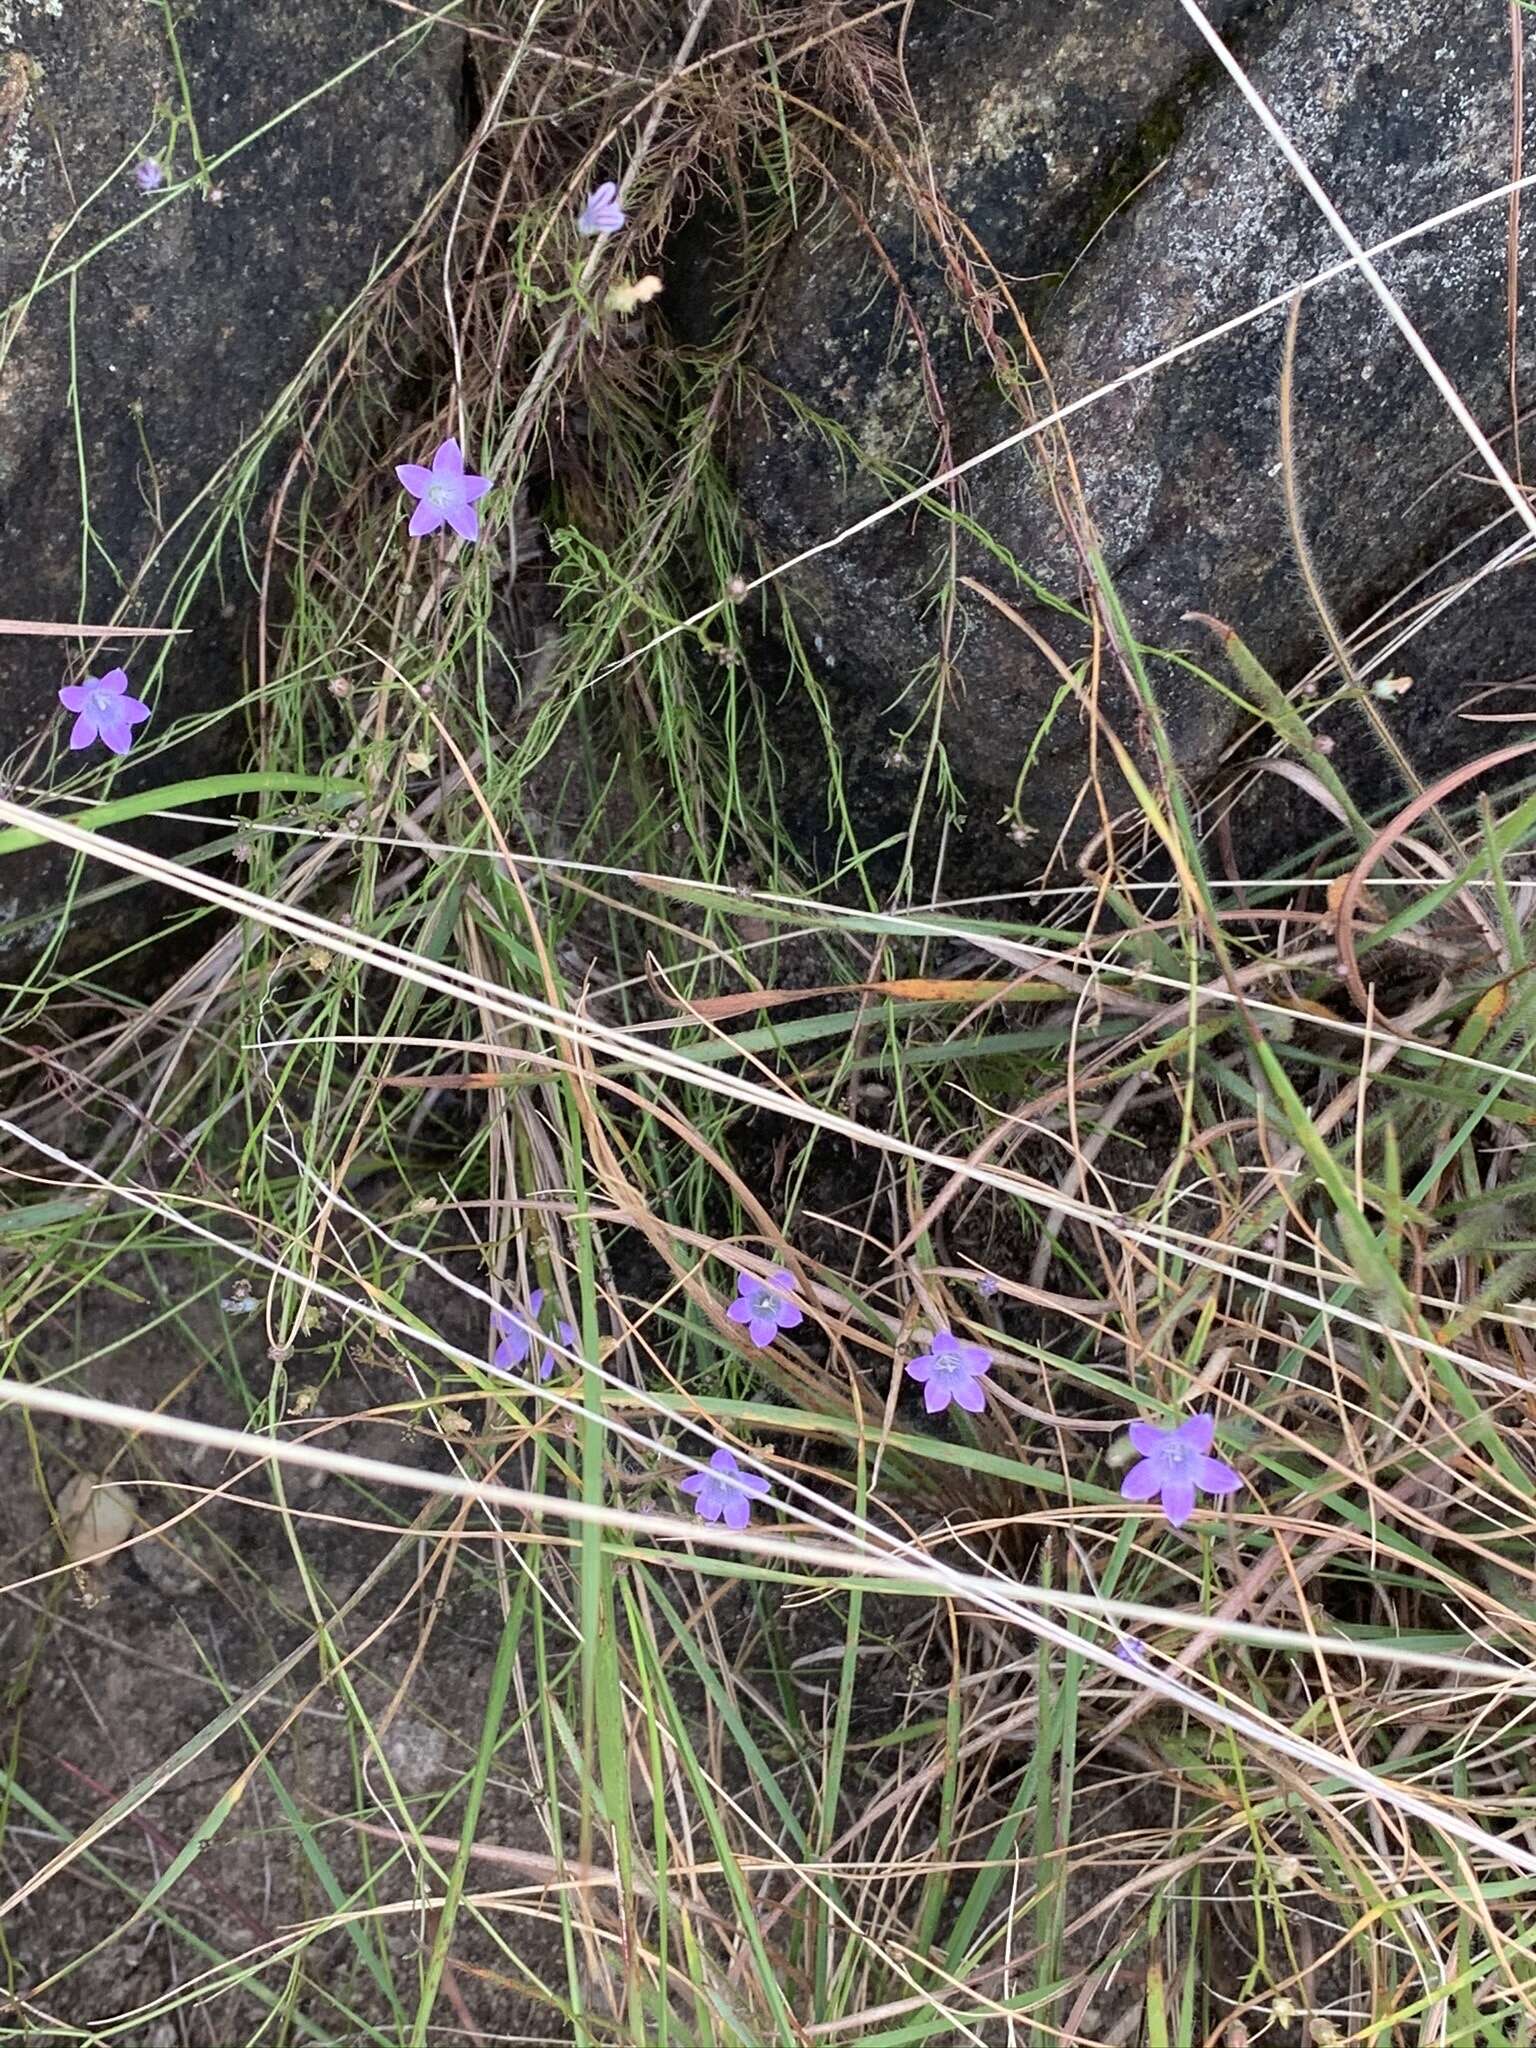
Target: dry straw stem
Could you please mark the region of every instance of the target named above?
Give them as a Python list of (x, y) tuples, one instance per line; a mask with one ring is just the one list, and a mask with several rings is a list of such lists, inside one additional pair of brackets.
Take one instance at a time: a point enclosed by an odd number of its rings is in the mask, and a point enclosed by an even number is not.
[[(278, 905), (254, 893), (1, 799), (0, 822), (27, 829), (67, 849), (105, 859), (126, 870), (405, 980), (479, 1005), (488, 1014), (548, 1033), (583, 1054), (602, 1053), (640, 1065), (647, 1071), (790, 1116), (840, 1137), (1043, 1203), (1076, 1220), (1110, 1228), (1126, 1242), (1157, 1252), (1176, 1251), (1214, 1275), (1240, 1282), (1327, 1320), (1369, 1331), (1456, 1365), (1487, 1383), (1524, 1391), (1524, 1378), (1416, 1333), (1387, 1327), (1366, 1314), (1276, 1281), (1258, 1266), (1251, 1270), (1210, 1254), (1198, 1233), (1138, 1225), (1091, 1201), (1066, 1196), (1054, 1184), (1017, 1172), (956, 1159), (886, 1131), (875, 1129), (737, 1075), (719, 1073), (584, 1015), (529, 998), (292, 906)], [(1027, 950), (998, 945), (1004, 957), (1019, 957)], [(1228, 1257), (1263, 1255), (1228, 1247)]]
[[(1127, 1673), (1145, 1690), (1325, 1777), (1339, 1779), (1395, 1812), (1423, 1821), (1503, 1865), (1536, 1876), (1536, 1852), (1490, 1834), (1455, 1811), (1222, 1700), (1171, 1680), (1154, 1666), (1126, 1666), (1113, 1652), (1027, 1609), (1025, 1598), (1043, 1598), (1036, 1589), (980, 1575), (957, 1573), (947, 1566), (761, 1533), (711, 1530), (711, 1545), (761, 1559), (871, 1578), (974, 1605), (996, 1617), (1024, 1627), (1052, 1646), (1109, 1670)], [(535, 1521), (560, 1519), (651, 1540), (697, 1541), (698, 1526), (679, 1518), (645, 1515), (322, 1449), (121, 1406), (51, 1388), (0, 1382), (0, 1403), (197, 1445), (260, 1462), (296, 1465), (505, 1510)], [(1478, 1666), (1478, 1676), (1490, 1676), (1502, 1697), (1531, 1689), (1518, 1672)], [(0, 1907), (1, 1918), (48, 1875), (41, 1871)], [(1312, 1635), (1291, 1639), (1315, 1653), (1322, 1640)], [(1358, 1657), (1359, 1645), (1339, 1643), (1340, 1653)], [(1185, 1625), (1202, 1626), (1202, 1617), (1184, 1617)]]
[[(1452, 1364), (1476, 1380), (1524, 1394), (1527, 1384), (1521, 1375), (1436, 1341), (1425, 1333), (1390, 1327), (1362, 1311), (1278, 1281), (1263, 1270), (1228, 1263), (1232, 1257), (1265, 1255), (1229, 1247), (1227, 1259), (1213, 1255), (1197, 1233), (1142, 1225), (1035, 1177), (956, 1158), (737, 1075), (701, 1068), (683, 1056), (573, 1011), (524, 996), (293, 906), (279, 905), (257, 894), (6, 800), (0, 800), (0, 823), (31, 831), (71, 851), (107, 860), (120, 868), (428, 989), (476, 1004), (487, 1014), (549, 1034), (573, 1049), (567, 1072), (585, 1072), (580, 1056), (601, 1053), (640, 1065), (650, 1073), (783, 1114), (841, 1137), (949, 1173), (961, 1172), (976, 1183), (1039, 1202), (1071, 1218), (1112, 1230), (1122, 1241), (1159, 1253), (1175, 1252), (1217, 1277), (1233, 1280), (1321, 1319), (1382, 1336), (1394, 1344)], [(29, 1133), (9, 1126), (19, 1141), (36, 1146)], [(999, 945), (1006, 958), (1016, 950)]]
[[(368, 1301), (361, 1301), (262, 1252), (226, 1240), (209, 1227), (182, 1215), (153, 1193), (113, 1181), (57, 1149), (32, 1139), (32, 1147), (94, 1188), (173, 1225), (180, 1232), (305, 1289), (308, 1295), (350, 1316), (362, 1316), (373, 1328), (421, 1345), (480, 1378), (487, 1372), (482, 1359)], [(835, 1552), (833, 1562), (857, 1569), (868, 1559), (877, 1559), (884, 1574), (895, 1565), (912, 1572), (920, 1585), (936, 1567), (920, 1547), (899, 1542), (860, 1515), (823, 1499), (811, 1487), (743, 1453), (792, 1498), (779, 1502), (807, 1526), (835, 1539), (850, 1533), (860, 1547), (856, 1553)], [(1028, 1606), (1059, 1607), (1064, 1611), (1153, 1623), (1176, 1619), (1176, 1625), (1205, 1630), (1213, 1625), (1209, 1615), (1182, 1616), (1121, 1601), (1043, 1591), (1015, 1579), (947, 1572), (940, 1582), (944, 1590), (1001, 1593)], [(574, 1418), (584, 1412), (578, 1403), (561, 1390), (497, 1369), (494, 1380)], [(636, 1390), (552, 1337), (546, 1348), (572, 1366), (592, 1374), (623, 1400), (633, 1401)], [(1502, 1667), (1432, 1654), (1418, 1658), (1425, 1668), (1505, 1682), (1510, 1674)], [(667, 1409), (641, 1389), (640, 1402), (666, 1424), (688, 1428), (713, 1449), (715, 1440), (706, 1428)], [(651, 1458), (657, 1448), (630, 1426), (605, 1413), (602, 1426)], [(1263, 1642), (1290, 1650), (1314, 1649), (1322, 1639), (1311, 1633), (1305, 1639), (1276, 1629), (1262, 1632)], [(308, 1445), (290, 1447), (297, 1453), (294, 1462), (329, 1471), (340, 1454)], [(474, 1481), (459, 1481), (453, 1489), (457, 1497), (486, 1503), (489, 1498)], [(1326, 1649), (1354, 1659), (1361, 1654), (1360, 1647), (1343, 1639), (1327, 1640)], [(18, 1405), (47, 1405), (49, 1388), (18, 1392)], [(728, 1547), (751, 1547), (757, 1538), (736, 1536), (723, 1529), (713, 1533)], [(1247, 1640), (1249, 1624), (1217, 1622), (1218, 1632)], [(664, 1525), (649, 1515), (637, 1525), (625, 1520), (616, 1525), (658, 1532)], [(1405, 1662), (1405, 1653), (1383, 1647), (1374, 1652), (1381, 1662)], [(702, 1464), (684, 1452), (667, 1452), (677, 1463), (701, 1471)], [(442, 1279), (449, 1277), (433, 1259), (417, 1253)], [(14, 1125), (0, 1118), (0, 1131), (25, 1137)], [(695, 1523), (678, 1524), (686, 1535), (699, 1536)], [(459, 1283), (489, 1310), (490, 1299)], [(355, 1218), (359, 1215), (337, 1193), (336, 1202)], [(792, 1554), (803, 1562), (812, 1554), (800, 1545)], [(72, 1403), (86, 1397), (60, 1394), (61, 1399)], [(0, 1381), (0, 1396), (6, 1396), (6, 1383)]]
[(181, 637), (191, 632), (191, 628), (171, 628), (118, 624), (103, 625), (54, 623), (0, 618), (0, 634), (64, 639), (75, 638), (121, 638), (125, 639)]

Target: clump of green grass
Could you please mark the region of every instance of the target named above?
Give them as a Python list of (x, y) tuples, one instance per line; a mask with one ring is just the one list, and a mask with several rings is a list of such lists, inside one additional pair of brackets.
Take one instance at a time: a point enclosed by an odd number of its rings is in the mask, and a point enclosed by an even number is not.
[[(355, 376), (289, 402), (306, 448), (270, 527), (263, 661), (246, 703), (253, 765), (235, 781), (134, 799), (216, 818), (208, 848), (179, 866), (113, 848), (114, 888), (161, 880), (187, 905), (189, 965), (145, 1002), (113, 997), (126, 961), (72, 982), (45, 958), (14, 1010), (0, 1280), (15, 1465), (53, 1502), (64, 1470), (134, 1491), (133, 1555), (174, 1616), (186, 1572), (240, 1642), (238, 1671), (190, 1621), (162, 1648), (191, 1721), (80, 1789), (39, 1717), (38, 1675), (63, 1666), (117, 1565), (60, 1561), (41, 1510), (14, 1557), (26, 1587), (4, 1790), (15, 2032), (406, 2043), (510, 2033), (591, 2044), (1523, 2040), (1532, 2028), (1530, 1276), (1528, 884), (1533, 798), (1443, 793), (1454, 849), (1361, 816), (1296, 709), (1235, 638), (1211, 656), (1262, 748), (1283, 749), (1343, 828), (1306, 877), (1229, 884), (1144, 696), (1160, 780), (1137, 776), (1104, 871), (1033, 901), (933, 906), (905, 848), (895, 891), (878, 891), (820, 699), (839, 877), (822, 887), (781, 816), (774, 663), (757, 615), (722, 601), (702, 629), (672, 630), (753, 568), (724, 461), (772, 253), (820, 200), (827, 136), (882, 89), (877, 24), (747, 4), (674, 45), (644, 7), (488, 12), (477, 54), (484, 119), (461, 191), (352, 319)], [(746, 212), (741, 284), (708, 348), (607, 304), (711, 187)], [(1118, 1497), (1124, 1423), (1210, 1409), (1248, 1490), (1180, 1534)], [(476, 550), (408, 549), (389, 470), (451, 430), (496, 480), (504, 517)], [(773, 1501), (740, 1544), (684, 1522), (677, 1480), (720, 1442), (772, 1472)], [(937, 1324), (995, 1351), (986, 1415), (926, 1424), (900, 1371)], [(546, 1387), (490, 1373), (491, 1313), (539, 1287), (578, 1331)], [(723, 1314), (737, 1266), (755, 1260), (795, 1273), (808, 1323), (756, 1353)], [(622, 164), (635, 178), (629, 228), (595, 257), (571, 233), (584, 190)], [(168, 1962), (129, 1995), (100, 1973), (151, 1925)], [(370, 366), (410, 363), (422, 402), (404, 423), (381, 418)], [(74, 1946), (29, 1944), (25, 1911), (84, 1900)], [(1136, 645), (1106, 580), (1085, 597), (1143, 685)], [(787, 615), (789, 689), (820, 688), (791, 615)], [(941, 690), (921, 745), (943, 796)]]

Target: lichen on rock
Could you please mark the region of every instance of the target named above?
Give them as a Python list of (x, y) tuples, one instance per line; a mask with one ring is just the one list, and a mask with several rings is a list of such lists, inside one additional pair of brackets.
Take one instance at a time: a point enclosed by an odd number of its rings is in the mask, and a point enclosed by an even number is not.
[[(841, 159), (827, 213), (784, 259), (756, 367), (767, 403), (737, 443), (742, 499), (765, 562), (776, 565), (864, 517), (914, 482), (1016, 436), (1027, 415), (1095, 393), (1129, 369), (1301, 282), (1342, 255), (1335, 237), (1242, 98), (1176, 16), (1130, 0), (1087, 0), (1079, 7), (921, 8), (905, 50), (920, 128), (907, 136), (911, 178), (871, 177), (861, 154)], [(1052, 491), (1064, 473), (1049, 440), (1010, 449), (969, 472), (955, 502), (995, 546), (960, 532), (954, 564), (1021, 610), (1070, 663), (1084, 657), (1088, 637), (1039, 593), (1085, 605), (1084, 540), (1095, 540), (1140, 639), (1216, 663), (1215, 647), (1183, 618), (1196, 609), (1229, 619), (1283, 678), (1294, 679), (1325, 651), (1288, 534), (1278, 450), (1281, 312), (1080, 411), (1065, 431), (1090, 524), (1070, 534)], [(1491, 0), (1408, 0), (1394, 8), (1232, 0), (1206, 9), (1360, 238), (1382, 240), (1509, 177), (1508, 11)], [(1478, 527), (1492, 509), (1488, 487), (1469, 480), (1467, 439), (1362, 281), (1346, 277), (1310, 292), (1301, 319), (1294, 394), (1300, 499), (1333, 604), (1351, 628)], [(1084, 721), (1075, 705), (1055, 712), (1060, 676), (996, 610), (963, 586), (956, 592), (941, 736), (970, 812), (969, 834), (1007, 875), (1025, 876), (1078, 805), (1088, 767)], [(836, 665), (828, 684), (848, 732), (898, 731), (938, 657), (951, 534), (938, 511), (905, 511), (817, 556), (787, 580)], [(1492, 205), (1383, 259), (1383, 271), (1466, 399), (1494, 433), (1509, 424), (1505, 207)], [(1212, 770), (1235, 730), (1232, 703), (1175, 662), (1153, 668), (1175, 752), (1194, 780)], [(1099, 704), (1149, 766), (1144, 723), (1109, 661)], [(1447, 656), (1408, 716), (1445, 725), (1456, 678)], [(1007, 824), (1022, 764), (1034, 752), (1024, 800), (1036, 833), (1021, 852)], [(1001, 285), (1006, 283), (1051, 376), (1035, 375)], [(947, 255), (921, 193), (931, 188), (952, 214)], [(1522, 324), (1514, 375), (1530, 384), (1532, 347)], [(1523, 606), (1506, 577), (1479, 601)], [(1521, 260), (1536, 260), (1526, 206)], [(1418, 652), (1433, 665), (1444, 642), (1426, 637)], [(1004, 349), (1027, 381), (1009, 390)]]

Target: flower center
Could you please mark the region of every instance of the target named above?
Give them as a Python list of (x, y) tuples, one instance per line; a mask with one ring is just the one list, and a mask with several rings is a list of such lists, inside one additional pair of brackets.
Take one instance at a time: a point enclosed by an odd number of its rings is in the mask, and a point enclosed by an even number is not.
[(1176, 1476), (1185, 1473), (1190, 1467), (1193, 1461), (1192, 1453), (1185, 1443), (1176, 1440), (1166, 1446), (1163, 1452), (1163, 1463), (1165, 1471)]
[(443, 481), (434, 481), (428, 488), (426, 495), (428, 503), (436, 509), (445, 510), (454, 502), (455, 494), (451, 486)]
[(89, 692), (87, 699), (90, 715), (98, 721), (109, 720), (113, 717), (118, 700), (114, 693), (105, 689), (94, 689)]
[(776, 1319), (777, 1297), (771, 1290), (764, 1288), (753, 1297), (750, 1305), (752, 1314), (757, 1318)]

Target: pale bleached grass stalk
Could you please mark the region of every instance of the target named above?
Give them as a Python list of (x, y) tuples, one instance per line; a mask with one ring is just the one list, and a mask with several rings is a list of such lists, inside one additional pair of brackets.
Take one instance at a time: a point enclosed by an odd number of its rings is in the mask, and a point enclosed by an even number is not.
[[(1111, 1649), (1066, 1629), (1027, 1607), (1022, 1597), (1038, 1590), (957, 1572), (940, 1563), (768, 1535), (712, 1529), (707, 1532), (708, 1545), (752, 1557), (881, 1580), (895, 1588), (976, 1605), (1000, 1620), (1025, 1628), (1056, 1648), (1128, 1678), (1138, 1687), (1324, 1777), (1335, 1777), (1392, 1811), (1423, 1821), (1505, 1866), (1536, 1876), (1536, 1852), (1491, 1834), (1454, 1811), (1196, 1687), (1167, 1678), (1156, 1666), (1126, 1663)], [(373, 1484), (480, 1503), (536, 1521), (569, 1521), (648, 1541), (698, 1542), (703, 1532), (696, 1523), (553, 1496), (252, 1434), (69, 1393), (59, 1388), (0, 1381), (0, 1404), (209, 1448), (255, 1462), (299, 1466)], [(1516, 1671), (1482, 1666), (1478, 1675), (1492, 1674), (1500, 1692), (1515, 1696), (1527, 1690)], [(0, 1906), (1, 1917), (44, 1877), (40, 1876)], [(1320, 1637), (1293, 1638), (1308, 1653), (1319, 1649)], [(1185, 1626), (1208, 1627), (1201, 1617), (1183, 1616)], [(1339, 1651), (1354, 1658), (1360, 1646), (1343, 1642)], [(1157, 1611), (1158, 1622), (1180, 1618)]]
[[(1111, 1229), (1126, 1242), (1154, 1252), (1176, 1251), (1214, 1276), (1234, 1281), (1321, 1319), (1388, 1339), (1391, 1343), (1442, 1361), (1489, 1385), (1524, 1393), (1525, 1377), (1419, 1332), (1395, 1327), (1339, 1301), (1289, 1286), (1261, 1270), (1231, 1264), (1233, 1256), (1268, 1257), (1261, 1252), (1225, 1246), (1226, 1257), (1215, 1256), (1199, 1233), (1143, 1225), (1022, 1173), (944, 1154), (887, 1130), (859, 1123), (787, 1091), (776, 1091), (745, 1077), (720, 1073), (590, 1018), (507, 990), (294, 906), (280, 905), (239, 887), (1, 799), (0, 822), (33, 832), (69, 850), (108, 861), (124, 870), (411, 982), (457, 1000), (468, 1000), (508, 1022), (548, 1032), (582, 1051), (620, 1057), (648, 1072), (788, 1117), (857, 1143), (1044, 1205), (1074, 1219)], [(580, 1071), (554, 1059), (552, 1070)]]
[[(681, 1536), (739, 1550), (849, 1570), (870, 1569), (937, 1592), (978, 1599), (994, 1596), (1016, 1603), (1106, 1621), (1170, 1626), (1304, 1655), (1314, 1652), (1479, 1680), (1536, 1695), (1536, 1677), (1524, 1682), (1515, 1667), (1314, 1633), (1303, 1634), (1175, 1609), (1150, 1608), (1128, 1600), (1048, 1589), (986, 1569), (967, 1574), (933, 1562), (928, 1554), (744, 1450), (745, 1460), (773, 1481), (777, 1505), (834, 1545), (817, 1550), (798, 1541), (774, 1549), (772, 1539), (683, 1519), (602, 1509), (469, 1479), (416, 1473), (429, 1491), (482, 1504), (511, 1504), (526, 1513), (530, 1501), (549, 1500), (550, 1513), (634, 1533)], [(327, 1305), (380, 1331), (426, 1348), (454, 1366), (575, 1418), (582, 1406), (561, 1389), (488, 1364), (435, 1332), (217, 1233), (146, 1190), (112, 1181), (0, 1117), (0, 1132), (24, 1142), (111, 1197), (161, 1219), (186, 1236), (307, 1290)], [(591, 1373), (622, 1399), (647, 1408), (667, 1427), (687, 1429), (713, 1445), (711, 1431), (549, 1336), (543, 1346), (574, 1368)], [(415, 1468), (355, 1459), (314, 1444), (283, 1444), (278, 1461), (358, 1477), (388, 1474), (404, 1483)], [(603, 1428), (642, 1453), (696, 1471), (703, 1461), (658, 1444), (612, 1415), (603, 1414)], [(83, 1395), (0, 1380), (0, 1400), (45, 1408), (56, 1393), (64, 1413), (76, 1414)], [(492, 1299), (417, 1248), (409, 1255), (490, 1312)], [(117, 1424), (142, 1412), (107, 1403)], [(188, 1421), (168, 1433), (185, 1438), (205, 1425)], [(257, 1447), (282, 1440), (225, 1432)], [(337, 1204), (358, 1221), (367, 1221), (337, 1192)], [(858, 1548), (839, 1551), (836, 1541), (852, 1536)]]
[[(361, 844), (387, 851), (500, 864), (509, 857), (495, 846), (458, 844), (422, 835), (363, 830), (339, 832), (292, 821), (242, 818), (174, 807), (143, 812), (144, 817), (187, 823), (231, 833), (239, 831), (272, 839), (290, 839), (337, 850)], [(993, 910), (1000, 920), (1007, 909), (1047, 902), (1091, 906), (1095, 892), (1089, 883), (1039, 886), (984, 895), (939, 897), (920, 912), (840, 912), (847, 929), (859, 929), (866, 917), (910, 920), (917, 935), (970, 937), (966, 927), (925, 926), (920, 920)], [(511, 863), (529, 874), (624, 881), (664, 894), (677, 889), (677, 880), (642, 869), (513, 849)], [(808, 916), (827, 910), (814, 899), (745, 885), (726, 894), (701, 881), (686, 886), (723, 906), (784, 905)], [(1216, 875), (1206, 878), (1212, 891), (1275, 892), (1280, 888), (1323, 887), (1324, 882), (1303, 877), (1282, 886), (1273, 875)], [(1128, 897), (1171, 897), (1174, 887), (1166, 880), (1139, 880), (1129, 875), (1117, 882), (1118, 891)], [(1372, 890), (1430, 889), (1437, 885), (1430, 878), (1397, 874), (1372, 878)], [(816, 927), (805, 925), (762, 939), (741, 941), (739, 950), (747, 955), (787, 939), (812, 936)], [(637, 974), (604, 989), (643, 985), (645, 977)]]
[[(1441, 1042), (1407, 1037), (1380, 1020), (1368, 1024), (1330, 1011), (1300, 1010), (1215, 980), (1194, 984), (1147, 965), (1123, 963), (1110, 956), (1011, 937), (952, 916), (967, 905), (956, 902), (921, 910), (856, 912), (779, 891), (747, 887), (723, 893), (702, 882), (687, 885), (688, 896), (724, 911), (774, 910), (802, 920), (761, 939), (741, 941), (740, 956), (827, 933), (868, 932), (900, 943), (939, 940), (986, 950), (1020, 968), (1041, 968), (1166, 990), (1183, 1005), (1238, 1004), (1256, 1015), (1376, 1047), (1385, 1046), (1446, 1066), (1531, 1085), (1532, 1071), (1460, 1051)], [(337, 834), (272, 824), (264, 830), (338, 848), (359, 844), (500, 864), (507, 858), (495, 848), (459, 848), (445, 843), (364, 832)], [(614, 880), (663, 896), (679, 893), (676, 879), (641, 869), (512, 852), (511, 864), (530, 873)], [(633, 1045), (683, 1027), (692, 1020), (681, 1003), (676, 1017), (624, 1027), (622, 1036)], [(1371, 876), (1371, 892), (1418, 889), (1426, 893), (1442, 885), (1437, 877)], [(638, 974), (599, 984), (593, 993), (607, 997), (649, 985), (649, 976)], [(1274, 888), (1273, 877), (1217, 878), (1215, 887), (1242, 890)], [(1028, 892), (1030, 898), (1080, 900), (1093, 893), (1078, 887)], [(1262, 970), (1277, 978), (1309, 963), (1303, 956), (1284, 956)], [(50, 814), (29, 810), (27, 830), (33, 838), (49, 837)], [(170, 810), (162, 815), (229, 829), (230, 820)], [(1166, 881), (1120, 885), (1127, 891), (1167, 896), (1171, 886)], [(968, 903), (979, 911), (1007, 899), (975, 898)], [(455, 1042), (458, 1049), (484, 1054), (499, 1049)], [(399, 1042), (442, 1049), (444, 1041), (412, 1040)], [(91, 842), (112, 858), (99, 834)], [(701, 1068), (689, 1077), (708, 1086)], [(364, 1043), (334, 1037), (332, 1043)]]
[(0, 618), (0, 635), (72, 639), (78, 638), (162, 639), (184, 636), (193, 629), (119, 624), (100, 625), (51, 623)]

